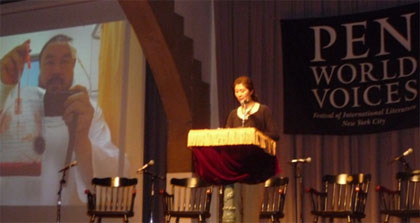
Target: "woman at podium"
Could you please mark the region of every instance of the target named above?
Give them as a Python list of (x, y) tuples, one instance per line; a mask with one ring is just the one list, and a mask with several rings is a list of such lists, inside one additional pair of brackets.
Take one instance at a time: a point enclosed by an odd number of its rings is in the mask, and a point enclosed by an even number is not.
[(255, 92), (253, 84), (250, 78), (246, 76), (240, 76), (233, 82), (233, 89), (234, 95), (240, 105), (231, 111), (227, 119), (226, 128), (220, 129), (211, 129), (191, 130), (188, 135), (188, 147), (193, 149), (195, 172), (203, 179), (215, 185), (224, 185), (223, 215), (222, 219), (224, 223), (233, 222), (258, 222), (259, 214), (259, 209), (263, 196), (263, 182), (278, 173), (280, 169), (278, 163), (276, 156), (276, 142), (279, 138), (279, 134), (271, 113), (269, 107), (258, 102)]
[(254, 89), (253, 84), (250, 78), (246, 76), (241, 76), (236, 78), (233, 84), (233, 88), (234, 94), (237, 100), (240, 104), (240, 106), (230, 112), (226, 122), (226, 128), (247, 127), (254, 127), (256, 128), (272, 139), (276, 141), (279, 139), (279, 135), (278, 130), (273, 120), (270, 108), (266, 105), (259, 103)]
[[(259, 205), (261, 204), (263, 197), (263, 181), (279, 172), (277, 157), (268, 155), (258, 150), (242, 150), (240, 156), (247, 157), (245, 162), (242, 167), (248, 175), (239, 181), (245, 184), (234, 183), (234, 201), (239, 216), (236, 217), (236, 222), (259, 222)], [(279, 134), (275, 123), (273, 120), (270, 108), (266, 105), (259, 103), (258, 99), (256, 95), (252, 81), (248, 76), (239, 76), (233, 83), (233, 87), (234, 95), (240, 105), (231, 111), (227, 119), (225, 128), (250, 127), (254, 127), (275, 141), (279, 140)]]

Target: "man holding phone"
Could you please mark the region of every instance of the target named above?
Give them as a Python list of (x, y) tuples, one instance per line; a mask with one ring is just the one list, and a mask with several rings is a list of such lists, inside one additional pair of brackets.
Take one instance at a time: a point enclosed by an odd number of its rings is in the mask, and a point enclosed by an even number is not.
[[(1, 203), (5, 202), (9, 205), (24, 203), (28, 204), (55, 205), (57, 197), (57, 186), (62, 176), (57, 170), (76, 159), (78, 164), (70, 173), (63, 196), (63, 203), (71, 203), (85, 199), (83, 192), (90, 184), (91, 177), (105, 177), (118, 175), (118, 149), (112, 144), (109, 129), (103, 118), (101, 109), (91, 100), (85, 87), (78, 85), (73, 86), (74, 70), (76, 62), (76, 51), (71, 44), (72, 38), (65, 35), (56, 35), (45, 44), (39, 55), (40, 73), (38, 82), (39, 88), (32, 88), (26, 87), (21, 89), (17, 86), (25, 64), (28, 51), (29, 40), (13, 49), (2, 58), (0, 62), (0, 135), (8, 131), (13, 116), (17, 116), (13, 111), (17, 103), (23, 102), (23, 110), (26, 102), (43, 104), (41, 112), (35, 112), (34, 119), (42, 128), (42, 134), (38, 136), (31, 135), (28, 140), (32, 140), (36, 153), (40, 154), (41, 169), (40, 173), (33, 176), (14, 175), (1, 174)], [(25, 195), (20, 196), (19, 188), (10, 188), (12, 192), (4, 185), (15, 185), (19, 184), (30, 184), (34, 191), (32, 201)], [(2, 145), (0, 150), (7, 150), (8, 144)], [(23, 101), (14, 99), (21, 96)]]

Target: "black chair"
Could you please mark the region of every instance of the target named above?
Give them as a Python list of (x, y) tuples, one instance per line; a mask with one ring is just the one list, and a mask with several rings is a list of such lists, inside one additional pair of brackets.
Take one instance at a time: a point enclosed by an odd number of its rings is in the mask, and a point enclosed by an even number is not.
[(355, 220), (361, 223), (361, 219), (365, 217), (365, 210), (367, 199), (369, 186), (371, 178), (370, 174), (360, 174), (362, 173), (353, 175), (346, 174), (330, 175), (326, 175), (322, 178), (323, 186), (322, 190), (318, 191), (312, 188), (308, 190), (310, 194), (312, 202), (312, 210), (311, 212), (314, 217), (313, 222), (317, 222), (319, 217), (329, 219), (331, 223), (336, 218), (346, 218), (349, 223)]
[(94, 222), (97, 218), (97, 222), (100, 223), (103, 218), (122, 218), (124, 222), (129, 222), (128, 218), (134, 216), (133, 207), (136, 194), (135, 188), (137, 184), (137, 178), (130, 178), (110, 177), (108, 178), (92, 178), (93, 191), (86, 190), (87, 197), (88, 201), (88, 215), (91, 216), (90, 222)]
[(179, 222), (179, 218), (183, 218), (198, 219), (198, 222), (205, 222), (210, 216), (210, 207), (212, 192), (212, 185), (198, 178), (193, 177), (191, 178), (180, 178), (182, 179), (175, 178), (171, 179), (170, 183), (171, 185), (171, 192), (169, 193), (161, 191), (163, 198), (165, 217), (166, 222), (169, 223), (172, 217), (176, 218), (176, 222)]
[(273, 222), (280, 223), (280, 218), (284, 218), (284, 211), (283, 213), (285, 202), (285, 198), (287, 190), (289, 179), (286, 177), (280, 177), (276, 176), (278, 177), (273, 177), (265, 181), (264, 188), (264, 195), (263, 202), (261, 206), (260, 219), (269, 219), (270, 222), (275, 223)]
[(391, 216), (400, 218), (401, 222), (409, 222), (411, 218), (420, 218), (420, 170), (416, 170), (409, 172), (401, 172), (397, 173), (396, 177), (397, 181), (397, 190), (391, 190), (385, 187), (378, 185), (376, 189), (379, 192), (381, 205), (380, 213), (385, 215), (384, 223), (389, 222)]

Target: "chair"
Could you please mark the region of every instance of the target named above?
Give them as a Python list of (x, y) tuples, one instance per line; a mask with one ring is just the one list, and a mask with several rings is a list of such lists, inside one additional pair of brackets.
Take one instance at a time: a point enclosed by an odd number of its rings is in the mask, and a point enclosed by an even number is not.
[(260, 219), (269, 219), (273, 223), (275, 222), (279, 223), (280, 221), (279, 219), (284, 217), (284, 213), (283, 213), (287, 188), (289, 179), (286, 177), (280, 177), (276, 176), (278, 177), (273, 177), (265, 181), (264, 188), (264, 195), (263, 202), (261, 206)]
[(311, 212), (314, 217), (313, 222), (317, 222), (319, 217), (324, 218), (328, 218), (332, 223), (335, 218), (346, 218), (349, 223), (355, 220), (361, 223), (361, 219), (365, 217), (365, 208), (367, 200), (369, 186), (371, 178), (370, 174), (363, 174), (359, 174), (351, 175), (347, 174), (329, 175), (325, 175), (322, 179), (323, 186), (322, 191), (318, 191), (312, 188), (308, 189), (312, 202), (312, 210)]
[(401, 172), (397, 173), (396, 177), (397, 181), (397, 190), (391, 190), (385, 187), (378, 185), (376, 189), (379, 193), (380, 197), (380, 202), (381, 208), (380, 213), (385, 215), (384, 223), (389, 222), (391, 216), (397, 217), (401, 219), (401, 222), (409, 222), (411, 218), (420, 218), (420, 170), (417, 170), (409, 172)]
[(110, 177), (108, 178), (93, 178), (91, 182), (93, 186), (93, 191), (86, 190), (87, 197), (88, 201), (88, 215), (91, 216), (90, 222), (94, 222), (97, 218), (97, 222), (100, 223), (103, 218), (123, 218), (123, 222), (128, 222), (128, 218), (134, 216), (133, 208), (136, 192), (135, 188), (137, 184), (137, 178), (130, 178)]
[(172, 217), (176, 218), (176, 222), (179, 222), (179, 218), (185, 218), (198, 219), (198, 222), (205, 222), (206, 219), (210, 217), (210, 207), (212, 192), (212, 185), (198, 178), (193, 177), (191, 178), (174, 178), (170, 180), (171, 188), (171, 194), (164, 192), (160, 192), (163, 196), (164, 209), (166, 222), (169, 223)]

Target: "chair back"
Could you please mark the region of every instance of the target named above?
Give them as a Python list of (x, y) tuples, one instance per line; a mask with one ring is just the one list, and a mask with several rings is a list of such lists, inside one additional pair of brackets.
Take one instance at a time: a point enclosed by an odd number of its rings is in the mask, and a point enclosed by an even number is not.
[(206, 218), (210, 217), (210, 207), (212, 191), (212, 185), (200, 179), (195, 177), (189, 178), (174, 178), (170, 180), (171, 188), (170, 193), (164, 193), (164, 202), (166, 221), (169, 222), (171, 217), (176, 217), (177, 221), (181, 218), (197, 218), (199, 222), (205, 222)]
[(263, 202), (261, 206), (260, 219), (270, 219), (270, 222), (279, 222), (279, 219), (284, 217), (284, 211), (283, 213), (284, 208), (287, 189), (288, 184), (289, 180), (287, 177), (281, 177), (277, 176), (269, 179), (265, 181), (264, 186), (264, 193)]
[(136, 192), (135, 188), (137, 184), (137, 178), (131, 178), (110, 177), (106, 178), (93, 178), (91, 182), (93, 186), (93, 192), (87, 191), (88, 199), (88, 214), (92, 216), (92, 223), (96, 217), (99, 222), (102, 217), (121, 217), (125, 219), (124, 222), (128, 222), (128, 217), (132, 217), (134, 214), (133, 209)]
[(358, 174), (352, 175), (344, 173), (336, 175), (328, 175), (324, 176), (322, 180), (324, 185), (323, 190), (327, 195), (324, 202), (323, 211), (343, 211), (360, 212), (364, 213), (364, 211), (366, 204), (366, 200), (369, 187), (370, 179), (371, 178), (369, 174)]
[(419, 217), (420, 215), (420, 170), (414, 170), (416, 171), (408, 172), (401, 172), (397, 173), (398, 187), (402, 201), (401, 199), (400, 203), (400, 207), (398, 207), (402, 210), (417, 210)]
[(308, 191), (311, 195), (312, 207), (312, 213), (314, 216), (314, 222), (317, 222), (319, 217), (332, 219), (337, 218), (347, 218), (349, 223), (354, 219), (361, 221), (365, 216), (365, 210), (371, 177), (370, 174), (365, 174), (361, 173), (357, 174), (349, 174), (343, 173), (336, 175), (325, 175), (322, 179), (323, 186), (321, 191), (318, 191), (312, 188)]
[(409, 222), (409, 218), (420, 218), (420, 170), (416, 170), (409, 172), (401, 172), (397, 173), (396, 178), (398, 183), (396, 190), (392, 190), (383, 186), (379, 185), (375, 188), (379, 193), (381, 203), (380, 204), (380, 213), (385, 215), (384, 222), (389, 222), (391, 217), (395, 217), (400, 218), (401, 222)]

